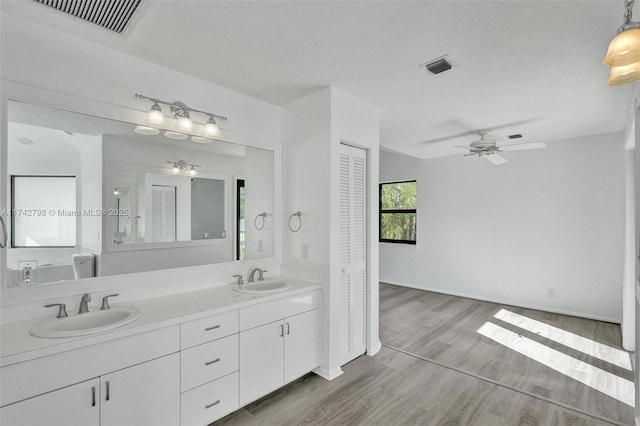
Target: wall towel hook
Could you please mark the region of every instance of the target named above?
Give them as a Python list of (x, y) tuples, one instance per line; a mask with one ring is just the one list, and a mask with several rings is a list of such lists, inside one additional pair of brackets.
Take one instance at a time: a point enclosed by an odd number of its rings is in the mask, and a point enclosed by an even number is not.
[[(289, 230), (292, 232), (298, 232), (301, 228), (302, 224), (301, 213), (302, 212), (298, 211), (290, 215), (288, 223)], [(297, 216), (299, 222), (297, 227), (292, 226), (292, 219)]]
[[(257, 214), (254, 220), (254, 225), (257, 230), (262, 230), (264, 227), (265, 222), (265, 218), (267, 215), (266, 211), (261, 213)], [(260, 218), (261, 220), (258, 219)]]

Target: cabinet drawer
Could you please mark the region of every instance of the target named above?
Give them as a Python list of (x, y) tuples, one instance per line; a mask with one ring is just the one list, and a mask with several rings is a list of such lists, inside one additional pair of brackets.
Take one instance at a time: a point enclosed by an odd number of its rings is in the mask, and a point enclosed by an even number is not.
[(182, 351), (181, 358), (181, 391), (183, 392), (195, 387), (219, 378), (233, 372), (238, 370), (238, 335), (236, 334), (227, 337)]
[(175, 325), (169, 327), (117, 339), (73, 350), (2, 367), (0, 371), (0, 406), (2, 406), (111, 372), (179, 351), (179, 327)]
[(318, 290), (311, 291), (286, 297), (240, 309), (239, 318), (240, 330), (242, 331), (302, 313), (318, 308)]
[(238, 373), (235, 372), (217, 380), (191, 390), (181, 395), (181, 426), (202, 426), (207, 425), (220, 418), (234, 411), (238, 408)]
[(187, 322), (181, 324), (181, 347), (184, 349), (234, 334), (238, 332), (238, 311), (234, 310), (228, 312), (208, 317)]

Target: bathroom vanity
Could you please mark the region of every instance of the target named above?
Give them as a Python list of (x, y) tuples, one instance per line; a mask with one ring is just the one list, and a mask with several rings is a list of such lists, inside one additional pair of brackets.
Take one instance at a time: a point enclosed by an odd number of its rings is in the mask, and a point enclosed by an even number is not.
[(319, 366), (319, 285), (286, 279), (289, 288), (281, 292), (265, 294), (246, 294), (235, 291), (228, 285), (135, 302), (141, 313), (137, 320), (114, 330), (88, 336), (55, 339), (34, 337), (29, 334), (33, 321), (3, 325), (0, 365), (0, 423), (8, 425), (154, 425), (206, 425), (269, 393)]

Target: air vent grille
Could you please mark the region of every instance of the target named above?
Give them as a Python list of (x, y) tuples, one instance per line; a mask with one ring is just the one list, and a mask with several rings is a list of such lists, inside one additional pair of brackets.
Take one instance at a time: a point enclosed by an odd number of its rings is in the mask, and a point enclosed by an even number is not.
[(425, 63), (421, 64), (420, 67), (433, 74), (436, 75), (452, 69), (454, 67), (458, 65), (456, 62), (446, 55), (440, 57)]
[(124, 32), (142, 1), (143, 0), (33, 0), (39, 3), (51, 7), (60, 11), (110, 30), (120, 34)]

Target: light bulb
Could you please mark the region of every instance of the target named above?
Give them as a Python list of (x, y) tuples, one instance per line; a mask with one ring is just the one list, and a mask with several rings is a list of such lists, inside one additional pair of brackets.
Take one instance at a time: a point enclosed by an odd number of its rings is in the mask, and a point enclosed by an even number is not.
[(179, 130), (186, 131), (190, 131), (192, 130), (194, 125), (187, 111), (182, 111), (182, 113), (178, 115), (177, 120), (177, 127)]
[(219, 128), (216, 123), (215, 119), (211, 116), (207, 121), (205, 125), (204, 132), (204, 136), (207, 137), (211, 138), (215, 138), (217, 139), (221, 137), (221, 133)]
[(609, 46), (607, 54), (603, 60), (603, 64), (607, 65), (611, 67), (628, 66), (640, 61), (640, 29), (636, 28), (631, 28), (621, 32), (614, 37)]
[(608, 81), (608, 86), (620, 86), (633, 83), (640, 80), (640, 63), (635, 63), (630, 65), (622, 66), (612, 67), (610, 71), (610, 75)]
[(164, 115), (158, 103), (154, 103), (154, 104), (148, 114), (146, 122), (148, 125), (155, 126), (163, 126), (167, 123)]
[(180, 168), (178, 167), (177, 163), (174, 163), (172, 170), (174, 174), (178, 174), (180, 172)]
[(196, 172), (195, 166), (191, 166), (191, 168), (189, 172), (190, 175), (193, 176), (197, 173)]

